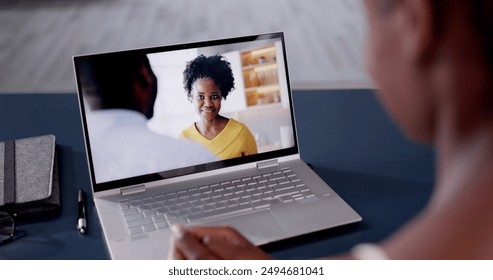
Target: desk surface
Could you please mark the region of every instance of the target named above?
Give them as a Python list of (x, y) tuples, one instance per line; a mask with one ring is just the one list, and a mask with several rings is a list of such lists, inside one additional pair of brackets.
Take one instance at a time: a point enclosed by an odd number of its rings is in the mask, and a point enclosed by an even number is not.
[[(302, 158), (313, 165), (316, 172), (363, 217), (364, 222), (289, 239), (265, 246), (266, 250), (281, 259), (302, 259), (320, 257), (342, 252), (361, 242), (374, 242), (383, 239), (416, 214), (425, 204), (430, 194), (433, 178), (433, 154), (430, 149), (406, 141), (383, 111), (370, 90), (333, 90), (329, 91), (294, 91), (294, 99), (299, 141)], [(92, 199), (88, 199), (88, 234), (81, 236), (76, 229), (78, 188), (85, 189), (87, 197), (92, 198), (76, 94), (0, 94), (0, 141), (46, 134), (56, 134), (59, 151), (59, 170), (62, 210), (58, 217), (18, 226), (20, 234), (16, 240), (0, 247), (0, 259), (108, 259), (108, 255)]]

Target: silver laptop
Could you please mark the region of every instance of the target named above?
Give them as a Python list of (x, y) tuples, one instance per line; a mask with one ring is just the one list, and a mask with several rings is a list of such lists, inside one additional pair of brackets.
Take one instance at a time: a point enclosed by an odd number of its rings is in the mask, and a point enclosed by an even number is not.
[[(111, 259), (166, 259), (169, 251), (170, 225), (177, 223), (192, 225), (232, 225), (257, 246), (296, 236), (360, 221), (361, 217), (349, 206), (301, 160), (297, 138), (296, 125), (288, 74), (284, 37), (283, 32), (150, 48), (77, 56), (73, 58), (90, 175), (95, 203)], [(220, 99), (220, 107), (213, 108), (227, 123), (221, 132), (211, 139), (201, 136), (197, 125), (204, 117), (194, 94), (202, 94), (204, 100)], [(230, 71), (220, 72), (220, 77), (211, 77), (193, 64), (198, 57), (209, 58), (214, 56), (227, 64)], [(225, 91), (230, 90), (226, 99), (197, 91), (188, 96), (189, 88), (198, 78), (209, 78), (216, 83), (223, 97)], [(234, 86), (222, 87), (231, 76), (234, 80)], [(244, 133), (229, 128), (230, 124), (239, 126)], [(186, 130), (196, 133), (194, 137), (187, 136)]]

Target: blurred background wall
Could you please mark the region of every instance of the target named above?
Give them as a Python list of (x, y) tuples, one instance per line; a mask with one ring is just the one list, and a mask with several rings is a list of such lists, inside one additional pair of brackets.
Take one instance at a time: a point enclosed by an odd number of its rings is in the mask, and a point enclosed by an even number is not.
[(293, 88), (323, 88), (368, 86), (370, 83), (364, 67), (363, 48), (365, 33), (365, 17), (360, 0), (203, 0), (0, 0), (0, 93), (76, 92), (71, 57), (75, 55), (197, 41), (278, 31), (285, 31), (290, 78)]

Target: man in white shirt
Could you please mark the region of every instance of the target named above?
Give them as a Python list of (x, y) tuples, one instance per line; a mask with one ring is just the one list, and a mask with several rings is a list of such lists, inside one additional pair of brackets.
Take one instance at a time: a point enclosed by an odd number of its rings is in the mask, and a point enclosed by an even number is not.
[(157, 93), (157, 81), (145, 54), (132, 55), (128, 53), (97, 57), (89, 62), (86, 68), (88, 79), (84, 81), (84, 94), (87, 95), (88, 104), (91, 110), (88, 114), (87, 122), (95, 171), (96, 182), (106, 182), (131, 177), (144, 175), (218, 160), (210, 152), (195, 143), (184, 140), (180, 140), (155, 133), (148, 129), (147, 122), (153, 115), (153, 108)]

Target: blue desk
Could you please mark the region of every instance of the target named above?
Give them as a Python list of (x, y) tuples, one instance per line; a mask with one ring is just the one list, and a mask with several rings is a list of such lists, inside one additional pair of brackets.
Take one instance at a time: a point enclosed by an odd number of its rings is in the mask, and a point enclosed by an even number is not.
[[(300, 148), (303, 159), (314, 166), (314, 170), (340, 194), (365, 219), (361, 223), (324, 231), (279, 242), (265, 246), (266, 250), (281, 259), (300, 259), (320, 257), (345, 251), (360, 242), (373, 242), (383, 239), (408, 220), (424, 206), (430, 194), (433, 178), (433, 153), (429, 148), (407, 142), (382, 110), (370, 90), (331, 90), (327, 91), (294, 91), (294, 97)], [(56, 134), (59, 151), (59, 169), (62, 209), (58, 217), (37, 222), (19, 225), (20, 235), (15, 241), (0, 247), (0, 259), (107, 259), (108, 255), (92, 199), (77, 99), (76, 94), (0, 94), (0, 141), (46, 134)], [(77, 207), (77, 188), (85, 189), (88, 199), (88, 235), (81, 236), (76, 230)]]

